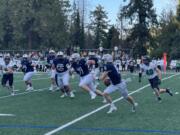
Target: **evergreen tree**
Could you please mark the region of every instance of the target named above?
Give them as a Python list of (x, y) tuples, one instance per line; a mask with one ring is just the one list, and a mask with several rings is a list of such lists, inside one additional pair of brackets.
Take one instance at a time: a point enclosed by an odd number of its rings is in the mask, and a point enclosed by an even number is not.
[(123, 16), (127, 19), (129, 19), (129, 23), (133, 26), (131, 30), (130, 28), (130, 35), (128, 38), (128, 39), (132, 45), (134, 55), (138, 55), (136, 54), (142, 55), (146, 55), (150, 44), (152, 39), (150, 32), (150, 27), (155, 24), (157, 23), (157, 21), (155, 11), (153, 7), (153, 1), (151, 0), (130, 0), (128, 5), (124, 6), (122, 10), (122, 16)]
[(94, 35), (95, 36), (94, 47), (97, 48), (101, 45), (105, 46), (106, 42), (107, 35), (108, 25), (108, 19), (107, 14), (103, 7), (100, 5), (98, 5), (95, 10), (91, 12), (91, 21), (90, 28), (91, 28)]

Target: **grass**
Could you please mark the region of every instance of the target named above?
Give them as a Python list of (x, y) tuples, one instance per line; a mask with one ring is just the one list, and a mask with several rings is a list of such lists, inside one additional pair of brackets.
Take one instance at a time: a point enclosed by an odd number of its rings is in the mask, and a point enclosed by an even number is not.
[[(48, 76), (44, 74), (33, 76), (33, 84), (36, 90), (39, 89), (46, 88), (44, 90), (6, 98), (0, 99), (0, 113), (6, 113), (15, 114), (15, 117), (0, 117), (0, 135), (41, 135), (77, 118), (103, 105), (102, 102), (102, 98), (100, 97), (92, 101), (89, 95), (78, 88), (78, 79), (71, 80), (71, 87), (76, 90), (76, 98), (74, 99), (67, 98), (61, 99), (60, 96), (60, 92), (49, 92), (48, 88), (50, 84)], [(109, 115), (106, 114), (107, 108), (100, 111), (61, 131), (56, 133), (56, 135), (129, 135), (159, 135), (164, 133), (169, 134), (180, 134), (180, 110), (179, 106), (180, 96), (175, 94), (173, 98), (166, 94), (162, 95), (163, 102), (158, 104), (150, 87), (143, 90), (132, 95), (139, 104), (136, 113), (131, 113), (129, 104), (123, 100), (117, 103), (118, 111)], [(122, 78), (132, 78), (132, 82), (128, 84), (129, 91), (133, 91), (149, 83), (144, 78), (142, 83), (138, 83), (138, 79), (136, 75), (125, 74)], [(179, 75), (163, 82), (161, 87), (168, 87), (173, 88), (173, 92), (179, 91)], [(15, 77), (15, 88), (19, 90), (16, 94), (25, 92), (25, 86), (22, 81), (23, 75), (18, 73)], [(0, 86), (0, 97), (9, 95), (9, 92)], [(118, 92), (112, 94), (113, 99), (119, 98), (120, 96)], [(104, 90), (104, 85), (100, 84), (99, 90)], [(177, 131), (175, 132), (165, 132), (167, 131)], [(163, 77), (171, 76), (169, 74)]]

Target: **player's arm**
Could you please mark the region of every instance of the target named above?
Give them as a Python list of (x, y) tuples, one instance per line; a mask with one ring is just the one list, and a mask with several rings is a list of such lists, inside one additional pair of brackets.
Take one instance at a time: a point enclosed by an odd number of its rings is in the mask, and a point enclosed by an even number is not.
[(66, 66), (68, 70), (70, 75), (72, 76), (72, 75), (74, 71), (74, 70), (71, 63), (68, 61), (68, 64), (67, 62)]
[(14, 73), (13, 72), (13, 67), (7, 67), (9, 68), (4, 68), (3, 71), (3, 73), (8, 74)]
[(108, 75), (108, 71), (105, 71), (105, 73), (104, 71), (100, 77), (100, 80), (104, 81), (107, 77)]
[(34, 63), (31, 61), (29, 61), (30, 65), (34, 67), (35, 67), (39, 64), (36, 64), (34, 61)]
[(55, 67), (55, 64), (52, 64), (51, 69), (53, 70), (57, 69)]
[(8, 69), (8, 73), (12, 74), (14, 70), (13, 71), (13, 67), (9, 67)]
[(95, 65), (95, 61), (93, 60), (88, 60), (87, 63), (87, 65)]

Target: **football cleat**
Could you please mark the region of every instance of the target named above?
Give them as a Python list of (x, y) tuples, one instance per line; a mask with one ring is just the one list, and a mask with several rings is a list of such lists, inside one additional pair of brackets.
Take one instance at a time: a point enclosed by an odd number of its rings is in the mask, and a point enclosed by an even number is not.
[(138, 103), (134, 103), (134, 105), (132, 107), (132, 111), (133, 113), (136, 112), (136, 108), (138, 105)]
[(75, 96), (73, 92), (70, 92), (70, 98), (74, 98)]
[(104, 98), (102, 102), (105, 104), (106, 102), (107, 104), (107, 100)]
[(107, 113), (107, 114), (111, 114), (112, 112), (117, 111), (117, 107), (115, 106), (111, 106), (108, 112)]
[(49, 89), (51, 91), (55, 90), (54, 89), (54, 85), (51, 85)]
[(65, 93), (64, 93), (59, 97), (64, 98), (68, 95)]
[(94, 93), (92, 93), (91, 96), (91, 100), (94, 100), (95, 99), (97, 95)]
[(15, 96), (15, 93), (13, 92), (11, 92), (11, 96)]

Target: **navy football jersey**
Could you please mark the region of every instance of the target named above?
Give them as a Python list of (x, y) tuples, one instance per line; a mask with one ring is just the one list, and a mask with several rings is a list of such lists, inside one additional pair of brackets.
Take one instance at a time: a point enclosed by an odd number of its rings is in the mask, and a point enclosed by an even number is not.
[(104, 65), (104, 71), (107, 71), (108, 72), (108, 76), (110, 79), (113, 85), (117, 85), (117, 84), (121, 83), (121, 76), (118, 72), (113, 64), (108, 64)]
[(88, 66), (85, 59), (82, 59), (78, 62), (73, 62), (71, 66), (72, 66), (72, 67), (76, 72), (78, 74), (82, 77), (88, 75), (89, 73), (89, 71)]
[(32, 61), (27, 59), (23, 60), (21, 62), (22, 67), (22, 71), (25, 73), (32, 72), (34, 71), (34, 67), (32, 65)]
[[(95, 61), (95, 66), (94, 64), (95, 68), (97, 68), (99, 67), (98, 61), (98, 58), (94, 57), (90, 57), (89, 60), (91, 60)], [(91, 68), (92, 68), (92, 67), (91, 66)]]
[(57, 72), (60, 73), (66, 72), (68, 70), (69, 60), (65, 58), (59, 59), (58, 58), (54, 60), (53, 63), (55, 67)]
[(52, 65), (54, 60), (56, 57), (55, 55), (48, 55), (47, 59), (47, 63), (50, 65)]

